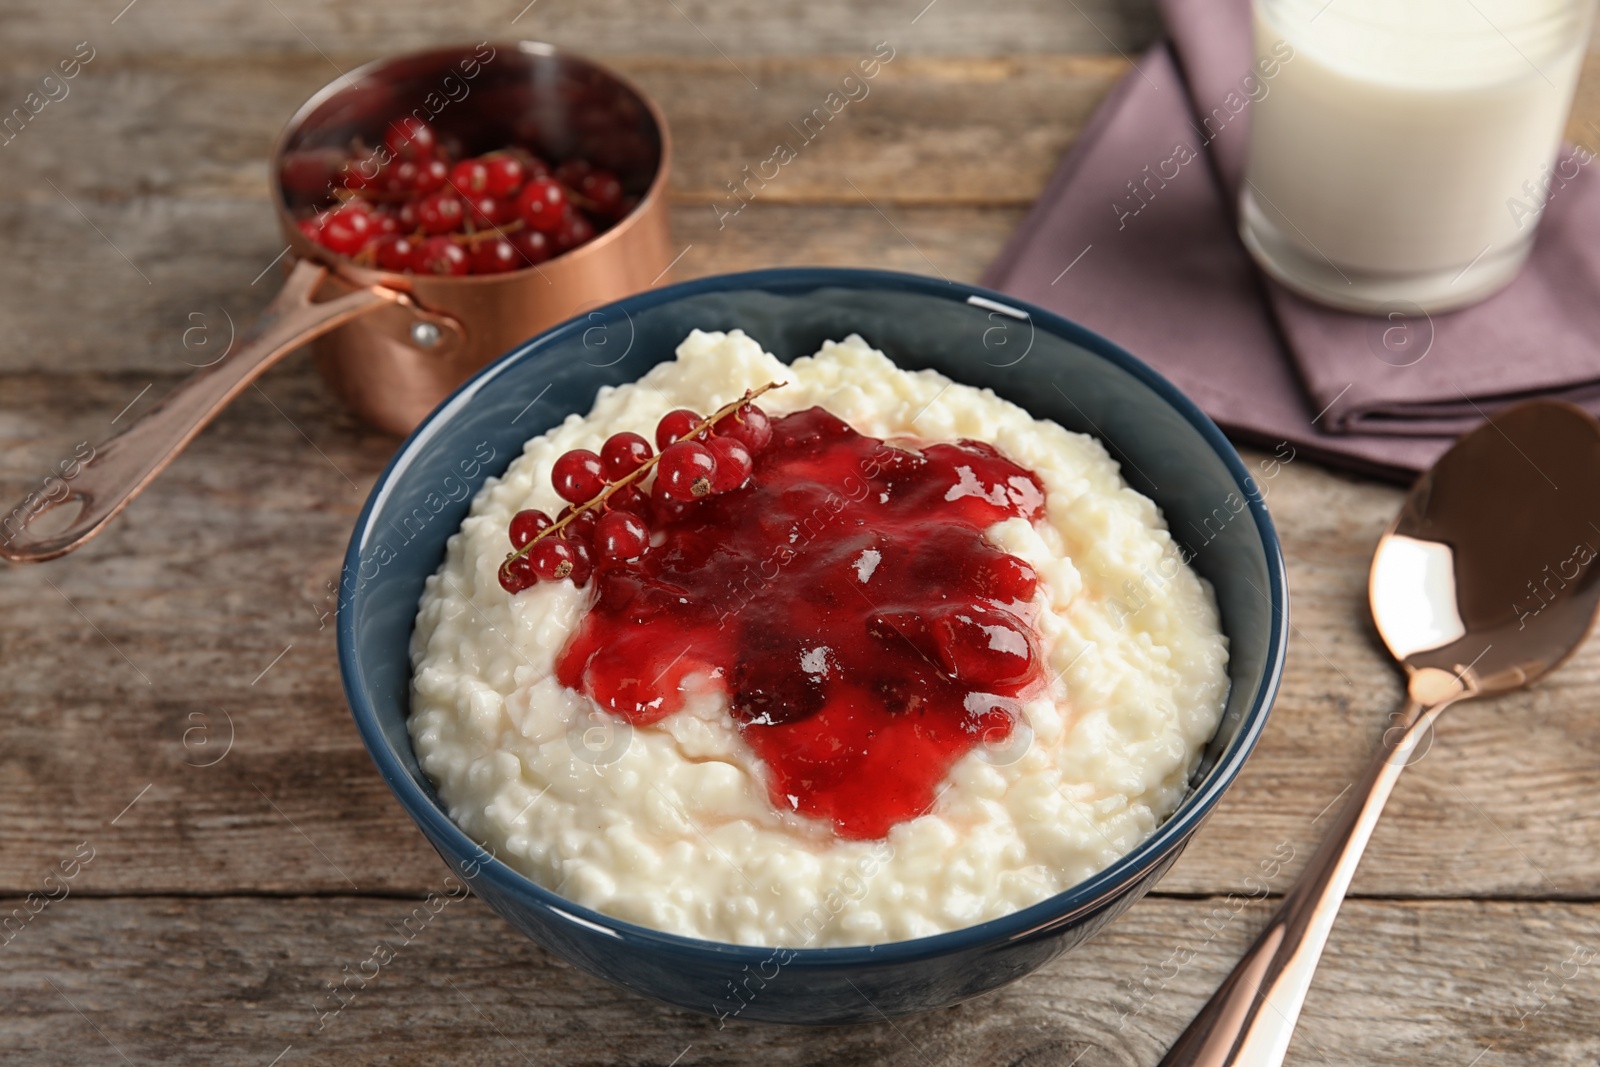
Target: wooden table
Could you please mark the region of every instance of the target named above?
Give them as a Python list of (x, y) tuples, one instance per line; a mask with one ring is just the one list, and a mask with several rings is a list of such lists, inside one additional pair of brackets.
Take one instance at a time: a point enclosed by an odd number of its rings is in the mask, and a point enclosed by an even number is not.
[[(24, 911), (0, 936), (0, 1059), (9, 1064), (293, 1063), (1082, 1065), (1153, 1064), (1221, 978), (1272, 905), (1253, 876), (1276, 853), (1296, 856), (1265, 889), (1281, 895), (1379, 736), (1401, 690), (1364, 617), (1365, 563), (1400, 493), (1296, 461), (1268, 486), (1289, 559), (1295, 623), (1283, 693), (1258, 751), (1218, 812), (1157, 891), (1092, 943), (991, 997), (922, 1018), (825, 1031), (729, 1025), (649, 1004), (584, 976), (525, 941), (474, 899), (452, 905), (340, 1014), (318, 1023), (328, 992), (446, 873), (377, 777), (348, 718), (335, 663), (330, 590), (357, 509), (396, 442), (345, 415), (299, 355), (252, 387), (101, 540), (62, 562), (6, 572), (0, 584), (0, 917)], [(0, 65), (0, 113), (9, 111), (84, 40), (95, 58), (0, 151), (0, 488), (10, 501), (75, 451), (133, 419), (266, 302), (280, 245), (266, 201), (265, 153), (285, 117), (339, 68), (442, 40), (536, 36), (610, 58), (662, 102), (680, 146), (673, 190), (680, 277), (781, 263), (865, 264), (974, 279), (1000, 246), (1094, 106), (1158, 29), (1150, 3), (912, 0), (862, 12), (843, 0), (510, 1), (440, 5), (282, 0), (12, 0)], [(1596, 814), (1600, 647), (1593, 646), (1535, 691), (1450, 712), (1429, 755), (1406, 776), (1356, 878), (1290, 1053), (1293, 1064), (1593, 1064), (1600, 1053), (1600, 815)], [(736, 218), (717, 224), (726, 189), (881, 40), (896, 50), (870, 91)], [(1572, 132), (1593, 145), (1600, 78), (1589, 76)]]

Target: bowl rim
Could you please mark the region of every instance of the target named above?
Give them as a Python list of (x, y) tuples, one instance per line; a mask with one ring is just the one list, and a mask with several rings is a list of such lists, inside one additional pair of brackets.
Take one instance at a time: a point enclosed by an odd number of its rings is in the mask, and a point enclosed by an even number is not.
[(586, 328), (596, 311), (637, 312), (693, 295), (751, 289), (779, 291), (837, 286), (912, 292), (1016, 312), (1127, 372), (1146, 385), (1196, 429), (1227, 469), (1248, 505), (1265, 553), (1271, 616), (1264, 678), (1233, 739), (1199, 788), (1191, 792), (1148, 838), (1099, 872), (1039, 902), (991, 920), (929, 936), (865, 945), (816, 948), (737, 944), (671, 933), (610, 916), (564, 898), (510, 867), (455, 824), (443, 807), (428, 798), (385, 738), (358, 670), (354, 614), (342, 596), (337, 621), (337, 644), (342, 683), (363, 744), (397, 800), (432, 841), (444, 841), (459, 855), (476, 856), (477, 874), (501, 893), (523, 899), (577, 926), (670, 955), (715, 958), (721, 963), (758, 965), (782, 951), (785, 965), (803, 968), (875, 967), (945, 956), (1045, 935), (1113, 900), (1174, 854), (1202, 824), (1253, 753), (1279, 689), (1287, 651), (1287, 583), (1282, 549), (1264, 503), (1243, 460), (1215, 423), (1173, 384), (1118, 345), (1064, 317), (990, 289), (905, 273), (854, 267), (783, 267), (709, 276), (640, 293), (588, 311), (536, 335), (481, 369), (453, 392), (407, 437), (375, 482), (355, 524), (343, 563), (345, 575), (359, 573), (361, 550), (376, 511), (388, 498), (394, 478), (409, 466), (415, 453), (484, 387), (513, 365), (536, 357), (554, 343)]

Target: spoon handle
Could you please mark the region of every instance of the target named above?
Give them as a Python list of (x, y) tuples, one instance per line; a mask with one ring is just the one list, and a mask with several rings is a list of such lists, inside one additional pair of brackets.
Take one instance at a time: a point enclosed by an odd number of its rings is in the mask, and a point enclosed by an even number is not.
[[(1231, 973), (1160, 1063), (1164, 1067), (1280, 1067), (1292, 1038), (1299, 1013), (1340, 906), (1369, 839), (1396, 781), (1424, 738), (1432, 721), (1445, 706), (1468, 693), (1445, 672), (1429, 670), (1416, 673), (1440, 675), (1454, 683), (1439, 698), (1441, 678), (1412, 679), (1411, 693), (1365, 773), (1329, 833), (1278, 910)], [(1425, 705), (1418, 696), (1433, 698)]]

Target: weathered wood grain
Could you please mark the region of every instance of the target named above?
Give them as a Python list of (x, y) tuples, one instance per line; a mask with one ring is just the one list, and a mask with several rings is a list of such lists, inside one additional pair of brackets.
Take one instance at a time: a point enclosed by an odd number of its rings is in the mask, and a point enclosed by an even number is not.
[[(1400, 494), (1296, 461), (1266, 485), (1289, 559), (1295, 630), (1283, 694), (1256, 757), (1161, 888), (1097, 941), (994, 997), (919, 1020), (825, 1032), (730, 1028), (650, 1005), (584, 977), (523, 941), (476, 901), (453, 906), (356, 1002), (318, 1031), (319, 995), (442, 878), (442, 866), (378, 781), (350, 724), (339, 686), (326, 593), (361, 501), (395, 443), (343, 414), (298, 355), (245, 395), (99, 542), (59, 563), (0, 574), (0, 915), (82, 846), (96, 850), (66, 898), (0, 944), (0, 1060), (27, 1063), (987, 1064), (1069, 1067), (1155, 1062), (1265, 917), (1265, 903), (1242, 904), (1263, 859), (1286, 842), (1296, 857), (1268, 888), (1284, 890), (1399, 701), (1399, 682), (1364, 621), (1365, 562)], [(0, 156), (0, 499), (12, 499), (75, 448), (131, 420), (269, 299), (279, 245), (265, 197), (266, 151), (286, 115), (322, 83), (370, 57), (445, 41), (526, 34), (611, 59), (664, 104), (680, 150), (673, 191), (681, 277), (787, 263), (864, 264), (972, 280), (997, 251), (1099, 100), (1158, 29), (1152, 0), (771, 4), (743, 0), (374, 6), (366, 3), (17, 0), (0, 47), (0, 114), (84, 39), (96, 59)], [(1600, 1002), (1592, 962), (1599, 938), (1600, 650), (1589, 649), (1532, 692), (1451, 710), (1429, 755), (1407, 772), (1371, 845), (1318, 978), (1290, 1063), (1472, 1065), (1594, 1063)], [(725, 183), (739, 180), (880, 39), (897, 53), (861, 99), (733, 218)], [(1568, 136), (1600, 143), (1600, 67), (1591, 55)]]
[[(283, 249), (265, 205), (240, 200), (188, 201), (154, 198), (118, 205), (81, 205), (89, 220), (58, 199), (35, 204), (0, 204), (0, 239), (12, 254), (0, 258), (0, 360), (12, 372), (101, 372), (170, 375), (209, 358), (195, 347), (203, 336), (225, 344), (229, 318), (241, 330), (266, 303), (282, 276), (270, 263)], [(676, 278), (786, 264), (868, 265), (974, 281), (1023, 216), (1023, 208), (853, 206), (811, 207), (757, 202), (720, 226), (709, 205), (687, 205), (673, 216), (673, 238), (689, 249), (675, 269)]]
[[(740, 66), (763, 86), (758, 93), (720, 58), (615, 57), (615, 65), (662, 105), (678, 146), (672, 189), (680, 200), (740, 206), (729, 182), (744, 196), (775, 202), (860, 202), (862, 194), (882, 202), (1029, 204), (1103, 95), (1128, 67), (1119, 56), (923, 57), (900, 51), (872, 79), (853, 84), (854, 99), (830, 119), (805, 121), (872, 50), (821, 57), (748, 59)], [(208, 58), (93, 62), (14, 139), (0, 146), (0, 198), (36, 203), (68, 197), (86, 207), (151, 197), (265, 199), (267, 184), (266, 156), (281, 127), (304, 99), (330, 79), (328, 66), (315, 54), (242, 63)], [(30, 68), (14, 66), (0, 74), (0, 101), (26, 96), (36, 79)], [(767, 166), (765, 183), (758, 176), (781, 142), (798, 154), (791, 163)]]
[[(297, 359), (245, 395), (99, 540), (62, 562), (6, 572), (0, 595), (0, 690), (10, 694), (0, 798), (0, 890), (21, 891), (78, 842), (90, 839), (111, 858), (84, 876), (85, 893), (415, 891), (435, 877), (438, 863), (375, 776), (349, 722), (339, 684), (325, 597), (357, 510), (394, 442), (360, 427), (328, 398), (305, 362)], [(1223, 807), (1162, 886), (1167, 892), (1235, 892), (1281, 840), (1304, 856), (1318, 837), (1316, 818), (1358, 773), (1399, 698), (1398, 678), (1364, 628), (1366, 557), (1400, 495), (1296, 462), (1265, 484), (1289, 554), (1295, 626), (1284, 692), (1259, 750)], [(1531, 693), (1456, 708), (1444, 719), (1437, 745), (1403, 780), (1355, 883), (1358, 894), (1591, 898), (1600, 875), (1600, 815), (1592, 807), (1600, 736), (1600, 646), (1593, 646)], [(1, 434), (7, 498), (78, 443), (96, 437), (151, 378), (137, 375), (8, 376)], [(226, 737), (227, 713), (236, 733), (233, 749), (214, 768), (191, 767), (215, 757), (200, 741)], [(148, 785), (150, 790), (113, 826), (109, 822)]]
[(243, 0), (176, 0), (97, 3), (92, 0), (19, 0), (9, 7), (7, 51), (52, 56), (86, 38), (111, 54), (264, 57), (286, 54), (328, 55), (328, 78), (354, 65), (355, 59), (433, 47), (445, 42), (533, 38), (586, 52), (726, 56), (730, 66), (750, 56), (851, 52), (884, 39), (930, 54), (1003, 55), (1015, 52), (1105, 52), (1138, 50), (1157, 34), (1155, 0), (1078, 0), (1064, 5), (1042, 0), (1009, 0), (1001, 5), (962, 0), (897, 0), (867, 5), (838, 0), (768, 2), (761, 0), (675, 0), (669, 3), (631, 3), (626, 0), (475, 0), (445, 5), (410, 4), (377, 6), (356, 1), (275, 0), (264, 5)]
[[(715, 1021), (653, 1004), (589, 978), (528, 943), (474, 899), (446, 907), (339, 1011), (326, 983), (340, 982), (410, 915), (416, 900), (223, 898), (86, 900), (71, 897), (46, 909), (1, 949), (0, 996), (7, 1006), (0, 1044), (7, 1064), (222, 1064), (491, 1064), (577, 1067), (743, 1065), (1122, 1067), (1154, 1063), (1218, 982), (1265, 916), (1263, 904), (1147, 899), (1095, 940), (989, 997), (933, 1014), (874, 1025), (812, 1030)], [(1539, 1065), (1592, 1064), (1600, 1051), (1600, 1034), (1582, 1022), (1600, 1016), (1595, 904), (1356, 901), (1345, 907), (1287, 1059), (1291, 1067), (1397, 1065)]]

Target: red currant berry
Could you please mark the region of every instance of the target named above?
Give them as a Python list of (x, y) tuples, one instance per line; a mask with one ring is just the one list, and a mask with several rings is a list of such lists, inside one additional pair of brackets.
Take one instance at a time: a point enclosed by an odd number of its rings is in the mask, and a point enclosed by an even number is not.
[(380, 191), (391, 194), (403, 194), (410, 191), (410, 183), (414, 179), (417, 168), (416, 162), (406, 160), (383, 168), (375, 184)]
[(624, 194), (620, 181), (610, 172), (597, 169), (580, 178), (576, 186), (577, 191), (594, 203), (596, 211), (605, 216), (614, 217), (621, 205)]
[(574, 543), (558, 537), (547, 537), (537, 542), (529, 551), (527, 557), (534, 573), (542, 580), (557, 581), (567, 578), (573, 572), (577, 554), (574, 549)]
[(496, 197), (508, 200), (522, 185), (527, 175), (522, 162), (515, 157), (508, 154), (492, 154), (482, 159), (487, 171), (485, 192)]
[(291, 151), (284, 156), (280, 169), (280, 181), (286, 193), (293, 198), (303, 201), (314, 201), (327, 195), (346, 159), (345, 152), (336, 148)]
[(566, 195), (559, 183), (548, 179), (539, 179), (527, 183), (517, 195), (515, 205), (518, 216), (532, 229), (549, 235), (561, 227), (567, 205)]
[(529, 543), (540, 533), (554, 523), (544, 511), (533, 509), (518, 511), (513, 517), (509, 526), (509, 537), (514, 548), (519, 549)]
[(641, 516), (648, 516), (651, 512), (651, 504), (649, 496), (634, 483), (615, 490), (606, 500), (606, 506), (612, 510), (628, 511)]
[(632, 512), (612, 510), (607, 512), (599, 519), (594, 535), (593, 543), (596, 551), (602, 561), (627, 561), (641, 557), (649, 545), (650, 531), (644, 520)]
[(380, 269), (393, 272), (410, 272), (415, 269), (418, 244), (406, 235), (396, 233), (379, 236), (373, 243), (377, 265)]
[(585, 449), (576, 449), (567, 452), (557, 459), (552, 470), (552, 483), (556, 491), (562, 498), (575, 503), (583, 503), (593, 498), (605, 488), (601, 458), (593, 452)]
[(717, 493), (728, 492), (743, 486), (753, 471), (753, 457), (743, 441), (730, 437), (714, 437), (706, 444), (716, 459), (716, 470), (711, 480), (711, 491)]
[(589, 218), (569, 204), (567, 210), (554, 230), (550, 233), (553, 243), (560, 252), (570, 251), (586, 243), (596, 235), (596, 230)]
[(501, 273), (518, 269), (523, 265), (520, 255), (509, 240), (499, 236), (475, 242), (469, 255), (471, 273), (478, 275)]
[(512, 220), (515, 217), (508, 204), (490, 195), (481, 194), (467, 197), (465, 201), (469, 217), (476, 229), (496, 229)]
[(569, 187), (576, 189), (584, 177), (595, 169), (587, 160), (575, 158), (565, 161), (554, 169), (554, 178)]
[(676, 409), (664, 415), (658, 423), (655, 434), (657, 448), (664, 451), (668, 446), (692, 431), (702, 420), (700, 415), (688, 409)]
[(342, 165), (338, 171), (338, 179), (344, 188), (352, 190), (362, 190), (374, 187), (383, 170), (377, 162), (369, 157), (358, 159), (353, 159)]
[(677, 441), (663, 449), (657, 465), (658, 480), (665, 483), (666, 491), (680, 500), (696, 500), (713, 492), (712, 486), (717, 470), (717, 462), (712, 452), (705, 446), (695, 441)]
[(569, 504), (558, 516), (558, 521), (571, 519), (562, 530), (560, 535), (571, 541), (586, 543), (591, 542), (598, 519), (598, 513), (593, 509), (578, 510), (578, 504)]
[(320, 244), (321, 216), (314, 216), (299, 220), (296, 225), (300, 232), (312, 242)]
[(415, 234), (420, 228), (417, 211), (418, 201), (409, 201), (400, 205), (396, 213), (397, 224), (402, 231), (409, 234)]
[(372, 233), (372, 220), (364, 210), (346, 206), (325, 213), (321, 216), (318, 239), (325, 248), (342, 255), (353, 255), (364, 247)]
[(377, 208), (372, 208), (368, 212), (372, 222), (373, 234), (379, 237), (398, 233), (400, 229), (399, 223), (394, 213), (390, 211)]
[(770, 440), (772, 435), (771, 420), (762, 409), (752, 404), (746, 404), (719, 420), (713, 427), (713, 432), (718, 435), (729, 437), (742, 441), (752, 454), (760, 451)]
[(554, 250), (547, 236), (539, 231), (528, 229), (522, 229), (510, 235), (510, 240), (519, 255), (519, 268), (534, 266), (544, 262), (554, 256)]
[(952, 605), (940, 610), (928, 623), (933, 642), (946, 669), (960, 681), (977, 685), (1006, 685), (1022, 681), (1028, 674), (1034, 662), (1033, 644), (1025, 626), (1007, 612), (970, 606)]
[(984, 561), (977, 570), (974, 583), (982, 595), (1000, 602), (1031, 601), (1037, 589), (1038, 577), (1033, 567), (1018, 557), (1007, 554), (1001, 554)]
[(426, 195), (444, 188), (447, 183), (449, 171), (447, 164), (442, 160), (436, 158), (417, 162), (413, 164), (415, 168), (408, 191), (415, 195)]
[(448, 180), (458, 195), (468, 196), (487, 193), (489, 169), (483, 162), (475, 159), (467, 159), (457, 163), (450, 169)]
[(498, 572), (498, 579), (502, 587), (510, 594), (515, 594), (536, 584), (538, 579), (527, 557), (518, 557), (503, 563)]
[(593, 572), (593, 555), (587, 543), (580, 541), (575, 541), (571, 543), (573, 554), (572, 569), (568, 577), (576, 587), (581, 588), (586, 584)]
[(434, 235), (447, 233), (459, 229), (465, 217), (465, 206), (461, 198), (448, 191), (438, 191), (419, 201), (416, 210), (418, 223), (426, 233)]
[(470, 266), (468, 254), (460, 245), (448, 237), (436, 236), (424, 240), (416, 253), (415, 272), (445, 276), (458, 276), (467, 274)]
[(415, 117), (406, 117), (391, 124), (386, 132), (384, 142), (393, 157), (403, 160), (423, 160), (434, 157), (437, 146), (437, 137), (432, 127)]
[(635, 471), (653, 456), (653, 450), (648, 442), (640, 435), (632, 432), (620, 432), (609, 437), (602, 448), (601, 455), (604, 475), (611, 480), (617, 480)]
[(658, 526), (665, 525), (682, 518), (695, 508), (693, 503), (679, 500), (668, 491), (665, 479), (657, 476), (652, 487), (648, 514), (651, 522)]

